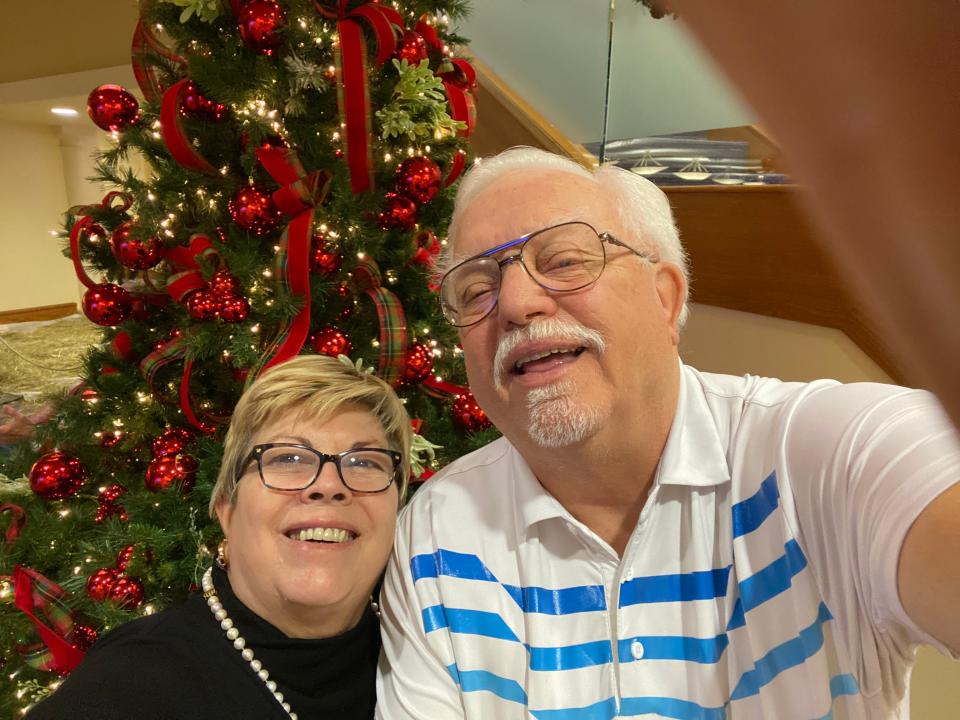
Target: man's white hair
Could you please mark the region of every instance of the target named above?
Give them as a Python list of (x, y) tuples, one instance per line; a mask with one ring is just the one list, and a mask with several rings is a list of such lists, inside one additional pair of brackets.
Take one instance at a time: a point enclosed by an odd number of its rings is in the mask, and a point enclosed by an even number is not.
[(503, 175), (524, 170), (558, 171), (576, 175), (596, 183), (599, 192), (609, 193), (620, 214), (620, 220), (631, 236), (619, 239), (638, 250), (654, 250), (663, 261), (674, 264), (682, 271), (685, 281), (685, 292), (678, 324), (682, 327), (688, 315), (689, 277), (687, 257), (682, 245), (666, 195), (650, 181), (625, 169), (609, 165), (591, 171), (569, 158), (531, 147), (518, 146), (477, 162), (465, 175), (459, 186), (448, 232), (447, 244), (436, 266), (437, 275), (441, 276), (457, 262), (464, 259), (456, 254), (456, 239), (462, 214), (477, 194)]

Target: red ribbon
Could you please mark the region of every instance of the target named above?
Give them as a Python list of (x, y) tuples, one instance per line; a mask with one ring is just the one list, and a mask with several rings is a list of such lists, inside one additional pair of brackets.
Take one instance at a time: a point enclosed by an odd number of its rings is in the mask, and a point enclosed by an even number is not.
[(160, 97), (164, 89), (161, 83), (159, 74), (154, 64), (147, 62), (151, 53), (180, 66), (181, 70), (186, 70), (186, 63), (185, 59), (177, 55), (164, 46), (152, 32), (150, 28), (141, 18), (137, 24), (134, 32), (131, 48), (131, 62), (136, 80), (145, 98), (149, 101), (153, 101)]
[(421, 384), (429, 395), (436, 398), (443, 399), (449, 397), (458, 397), (470, 391), (469, 388), (456, 385), (447, 381), (440, 380), (434, 374), (426, 378)]
[[(131, 207), (133, 200), (129, 194), (117, 191), (113, 191), (106, 194), (99, 204), (73, 207), (67, 212), (80, 216), (72, 227), (69, 239), (71, 257), (78, 280), (88, 288), (92, 288), (97, 284), (87, 274), (80, 257), (80, 242), (86, 231), (97, 223), (89, 214), (92, 211), (113, 209), (122, 213)], [(114, 202), (118, 197), (121, 201), (120, 206), (115, 208)]]
[[(66, 593), (60, 586), (32, 569), (16, 566), (14, 570), (14, 604), (31, 619), (44, 645), (49, 649), (53, 660), (50, 669), (62, 674), (72, 671), (82, 660), (84, 653), (68, 642), (64, 636), (52, 628), (44, 607), (52, 601), (59, 604)], [(68, 624), (72, 628), (72, 618)], [(41, 617), (34, 611), (39, 611)]]
[(281, 328), (277, 343), (272, 343), (258, 364), (259, 370), (250, 375), (251, 380), (265, 370), (297, 355), (303, 347), (309, 333), (310, 321), (310, 256), (314, 208), (325, 200), (330, 187), (331, 175), (326, 171), (306, 171), (295, 152), (288, 148), (265, 146), (257, 149), (258, 160), (280, 186), (273, 194), (273, 199), (282, 212), (292, 217), (281, 239), (282, 251), (278, 257), (278, 282), (285, 284), (291, 293), (303, 297), (303, 305), (288, 327)]
[(370, 105), (366, 66), (367, 47), (359, 20), (364, 20), (370, 25), (377, 43), (376, 67), (380, 69), (395, 52), (397, 40), (397, 28), (403, 28), (402, 16), (392, 8), (372, 2), (365, 3), (353, 9), (348, 9), (348, 0), (339, 0), (336, 11), (319, 2), (315, 3), (319, 12), (329, 19), (336, 20), (339, 39), (335, 53), (338, 107), (344, 128), (344, 144), (352, 192), (358, 194), (373, 189), (373, 165), (371, 153), (371, 132)]
[(379, 268), (371, 258), (366, 258), (351, 272), (356, 289), (367, 294), (374, 303), (378, 314), (380, 351), (379, 358), (378, 375), (389, 384), (396, 386), (400, 383), (406, 363), (406, 355), (408, 343), (405, 314), (401, 303), (395, 294), (382, 286)]
[(443, 182), (445, 187), (449, 187), (452, 183), (456, 181), (465, 168), (466, 154), (462, 149), (458, 149), (455, 154), (453, 161), (446, 177)]
[(170, 276), (166, 284), (166, 291), (176, 302), (183, 302), (190, 293), (206, 285), (206, 281), (199, 269), (198, 258), (204, 257), (215, 258), (219, 263), (219, 256), (210, 238), (202, 234), (196, 234), (191, 237), (188, 245), (175, 247), (167, 252), (167, 259), (181, 270)]
[(207, 434), (212, 434), (217, 429), (210, 423), (225, 424), (229, 421), (229, 415), (219, 416), (204, 412), (202, 420), (193, 410), (190, 388), (191, 377), (193, 365), (193, 358), (187, 358), (185, 364), (180, 386), (179, 397), (180, 405), (185, 417), (192, 426)]
[(187, 79), (183, 79), (174, 84), (163, 93), (160, 113), (161, 135), (172, 157), (181, 165), (208, 175), (216, 175), (217, 171), (207, 160), (194, 150), (183, 129), (181, 120), (180, 109), (183, 95), (191, 81)]
[[(467, 138), (472, 135), (476, 122), (476, 106), (470, 89), (476, 86), (476, 71), (468, 61), (462, 58), (447, 57), (449, 53), (433, 26), (429, 24), (421, 17), (414, 28), (428, 44), (445, 57), (452, 67), (462, 75), (463, 82), (459, 84), (444, 78), (443, 82), (450, 109), (450, 114), (453, 119), (465, 123), (466, 127), (458, 132), (458, 136)], [(448, 187), (453, 184), (463, 171), (465, 165), (466, 155), (462, 150), (458, 150), (454, 157), (450, 168), (444, 181), (444, 186)], [(444, 77), (445, 73), (438, 70), (435, 74)]]
[(0, 513), (10, 512), (12, 519), (5, 532), (5, 544), (13, 544), (17, 538), (21, 533), (27, 522), (27, 518), (26, 513), (22, 507), (11, 503), (0, 504)]

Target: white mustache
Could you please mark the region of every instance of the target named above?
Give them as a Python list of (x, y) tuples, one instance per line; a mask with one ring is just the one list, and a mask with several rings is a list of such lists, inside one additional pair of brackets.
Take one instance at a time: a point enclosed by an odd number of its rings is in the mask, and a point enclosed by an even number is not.
[(495, 382), (498, 389), (502, 389), (511, 368), (506, 366), (507, 358), (517, 347), (524, 343), (548, 340), (555, 340), (563, 343), (572, 342), (602, 354), (605, 349), (605, 341), (600, 333), (574, 320), (562, 319), (553, 317), (536, 321), (526, 326), (516, 329), (505, 335), (499, 341), (494, 360)]

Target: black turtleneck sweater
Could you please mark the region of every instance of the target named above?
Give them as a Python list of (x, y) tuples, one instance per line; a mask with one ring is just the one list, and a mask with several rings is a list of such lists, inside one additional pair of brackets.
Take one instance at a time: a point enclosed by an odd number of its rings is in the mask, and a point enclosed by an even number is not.
[[(284, 720), (288, 715), (228, 639), (199, 593), (182, 606), (130, 622), (110, 632), (97, 642), (57, 691), (27, 714), (28, 720), (232, 720)], [(244, 606), (235, 596), (224, 573), (214, 568), (214, 582), (218, 596), (231, 619), (300, 720), (369, 720), (374, 715), (376, 663), (381, 645), (378, 621), (369, 608), (355, 628), (335, 637), (316, 640), (291, 639)]]

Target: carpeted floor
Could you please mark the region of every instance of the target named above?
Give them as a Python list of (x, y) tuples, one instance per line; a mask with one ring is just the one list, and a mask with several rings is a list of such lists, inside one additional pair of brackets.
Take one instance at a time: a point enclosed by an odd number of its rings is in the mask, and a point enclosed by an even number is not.
[(100, 341), (101, 329), (81, 315), (73, 315), (60, 320), (0, 325), (0, 395), (7, 393), (24, 396), (28, 401), (47, 393), (70, 387), (78, 381), (82, 371), (81, 362), (83, 353), (91, 346)]

